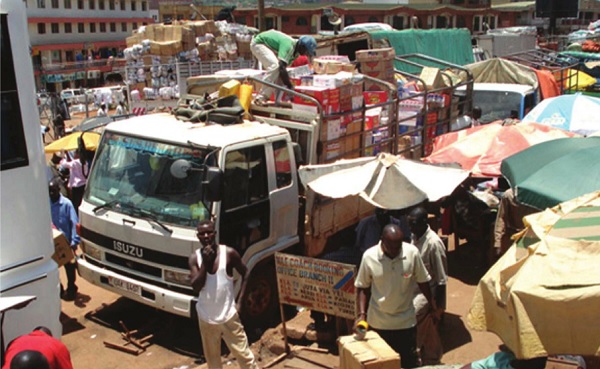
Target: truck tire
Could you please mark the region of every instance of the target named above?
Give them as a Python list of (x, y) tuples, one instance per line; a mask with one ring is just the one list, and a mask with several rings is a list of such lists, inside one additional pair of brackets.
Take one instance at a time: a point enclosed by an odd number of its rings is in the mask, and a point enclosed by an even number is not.
[(271, 320), (279, 320), (278, 305), (278, 296), (275, 271), (273, 263), (269, 263), (260, 266), (255, 270), (250, 275), (242, 301), (241, 308), (241, 316), (245, 326), (264, 326), (271, 323)]

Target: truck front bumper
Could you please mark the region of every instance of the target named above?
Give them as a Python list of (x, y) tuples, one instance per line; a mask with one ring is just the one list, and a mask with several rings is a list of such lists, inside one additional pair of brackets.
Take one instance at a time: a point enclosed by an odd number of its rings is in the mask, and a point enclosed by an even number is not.
[(177, 315), (195, 318), (195, 299), (191, 296), (146, 283), (91, 264), (83, 258), (79, 256), (78, 261), (78, 269), (80, 276), (93, 284), (110, 291), (146, 305)]

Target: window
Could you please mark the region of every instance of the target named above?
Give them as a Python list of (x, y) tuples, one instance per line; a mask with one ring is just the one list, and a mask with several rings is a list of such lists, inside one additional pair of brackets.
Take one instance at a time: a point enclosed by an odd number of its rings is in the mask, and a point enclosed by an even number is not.
[(105, 33), (106, 31), (106, 23), (102, 22), (100, 24), (100, 31), (101, 33)]
[(264, 147), (259, 146), (230, 152), (226, 155), (226, 161), (224, 173), (224, 192), (222, 202), (223, 209), (227, 210), (249, 205), (262, 199), (268, 197), (267, 178), (267, 172), (265, 158)]
[(109, 0), (109, 10), (115, 10), (115, 0)]
[(466, 21), (464, 16), (458, 15), (456, 17), (456, 28), (465, 28), (466, 26)]
[(355, 17), (349, 16), (345, 16), (345, 26), (348, 26), (356, 23), (355, 19), (353, 18)]
[(94, 10), (95, 8), (95, 0), (89, 0), (89, 8), (90, 10)]
[(54, 9), (58, 9), (59, 7), (59, 0), (51, 0), (51, 7)]
[(402, 30), (405, 28), (404, 23), (404, 17), (402, 16), (394, 16), (393, 19), (392, 25), (394, 29)]
[(131, 2), (131, 11), (136, 11), (136, 4), (135, 0)]
[(370, 16), (368, 20), (368, 22), (379, 22), (379, 19), (375, 16)]
[(290, 18), (289, 20), (289, 16), (283, 16), (281, 17), (282, 23), (286, 23), (289, 22)]
[(89, 25), (90, 33), (95, 33), (96, 31), (96, 24), (94, 23), (90, 23)]
[(85, 33), (85, 30), (84, 23), (78, 23), (78, 33)]
[(51, 23), (51, 31), (54, 35), (55, 34), (59, 33), (59, 24), (57, 23)]
[(138, 27), (137, 22), (133, 22), (132, 27), (133, 30), (136, 30)]
[(125, 0), (120, 0), (120, 10), (124, 10), (122, 11), (126, 10)]
[(77, 7), (79, 10), (83, 10), (84, 8), (84, 0), (77, 0)]
[(38, 30), (38, 34), (45, 34), (46, 32), (46, 25), (43, 23), (38, 23), (37, 26)]
[(121, 32), (127, 32), (127, 23), (125, 22), (121, 22)]
[(105, 10), (105, 5), (104, 0), (98, 0), (98, 6), (99, 10)]
[(3, 73), (1, 73), (0, 94), (0, 122), (1, 126), (0, 137), (1, 143), (0, 147), (1, 153), (1, 170), (5, 170), (29, 165), (27, 153), (27, 147), (24, 133), (16, 80), (9, 34), (7, 27), (7, 14), (2, 14), (0, 20), (0, 32), (1, 36), (0, 57)]
[(72, 24), (70, 23), (65, 23), (64, 25), (65, 33), (72, 33)]
[(273, 148), (274, 158), (276, 173), (276, 183), (278, 188), (289, 186), (292, 182), (291, 163), (289, 150), (286, 141), (278, 141), (273, 143)]
[(142, 1), (141, 3), (141, 7), (142, 11), (147, 11), (148, 9), (147, 3), (146, 1)]
[(46, 0), (37, 0), (37, 7), (41, 9), (45, 9), (46, 8), (45, 1)]
[(308, 25), (308, 22), (306, 18), (301, 16), (302, 17), (298, 17), (296, 21), (296, 26), (304, 26)]
[(71, 9), (72, 7), (72, 5), (71, 0), (64, 0), (64, 8), (67, 9)]
[(270, 223), (270, 203), (268, 193), (268, 182), (265, 151), (264, 146), (256, 146), (226, 153), (226, 162), (223, 174), (223, 191), (220, 224), (220, 242), (235, 247), (241, 255), (250, 245), (269, 237)]
[(115, 31), (116, 33), (116, 23), (112, 22), (110, 24), (110, 32), (114, 33)]

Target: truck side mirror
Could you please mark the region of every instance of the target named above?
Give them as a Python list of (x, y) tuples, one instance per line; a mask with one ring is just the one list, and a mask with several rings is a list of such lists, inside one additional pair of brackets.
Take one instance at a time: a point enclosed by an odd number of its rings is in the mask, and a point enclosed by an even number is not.
[(218, 168), (212, 167), (205, 167), (204, 178), (202, 182), (202, 190), (205, 201), (214, 202), (221, 201), (222, 197), (222, 189), (221, 185), (223, 172)]

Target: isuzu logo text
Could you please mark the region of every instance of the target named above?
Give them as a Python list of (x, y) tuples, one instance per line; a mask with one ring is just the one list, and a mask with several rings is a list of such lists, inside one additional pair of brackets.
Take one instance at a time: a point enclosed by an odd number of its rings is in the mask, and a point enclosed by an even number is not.
[(143, 258), (143, 249), (140, 247), (134, 246), (123, 242), (117, 241), (113, 241), (113, 250), (124, 254), (133, 256), (139, 258)]

